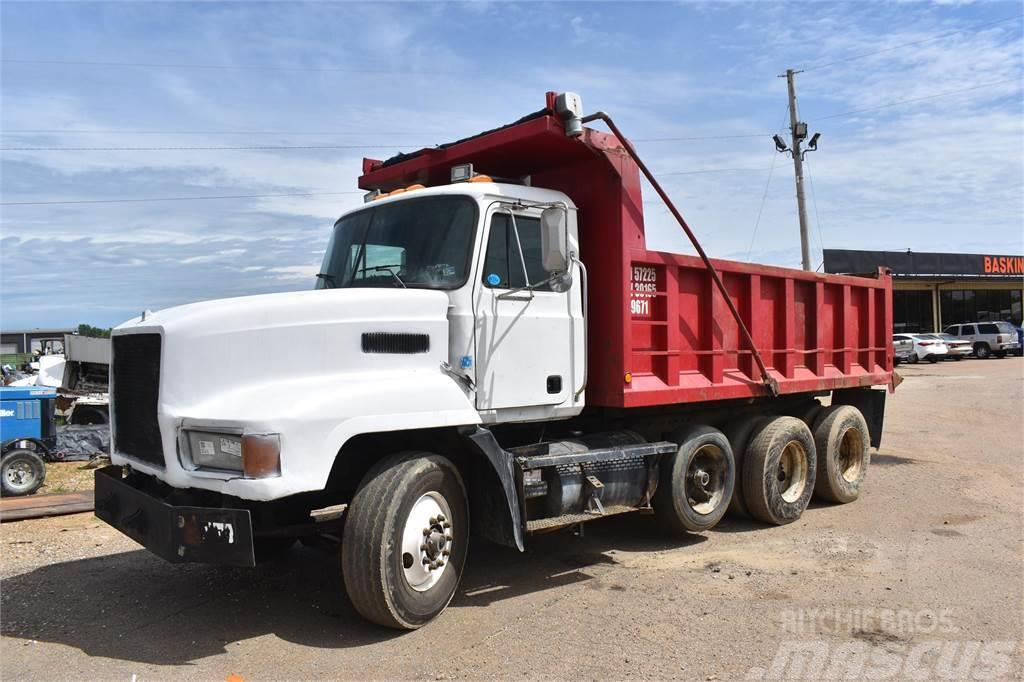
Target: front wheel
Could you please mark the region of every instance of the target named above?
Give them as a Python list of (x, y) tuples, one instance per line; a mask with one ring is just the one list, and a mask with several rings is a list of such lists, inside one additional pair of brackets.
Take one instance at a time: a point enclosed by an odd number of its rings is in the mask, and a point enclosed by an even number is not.
[(460, 581), (468, 546), (468, 514), (465, 489), (459, 472), (448, 459), (428, 452), (404, 452), (384, 459), (367, 473), (349, 507), (342, 546), (342, 568), (347, 592), (357, 611), (367, 619), (384, 626), (399, 629), (417, 629), (439, 614), (450, 602)]

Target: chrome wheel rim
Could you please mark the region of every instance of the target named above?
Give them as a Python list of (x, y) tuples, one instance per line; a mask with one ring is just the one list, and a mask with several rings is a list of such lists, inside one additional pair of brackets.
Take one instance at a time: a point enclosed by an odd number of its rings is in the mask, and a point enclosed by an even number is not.
[(785, 447), (780, 455), (777, 473), (778, 486), (782, 499), (788, 503), (793, 503), (800, 499), (806, 487), (807, 463), (806, 451), (798, 441), (790, 441)]
[(837, 467), (840, 474), (845, 481), (852, 483), (860, 477), (864, 462), (864, 446), (861, 432), (854, 428), (849, 428), (842, 434), (837, 455)]
[(402, 540), (402, 564), (404, 577), (411, 588), (423, 593), (435, 586), (448, 568), (454, 537), (450, 507), (444, 497), (438, 492), (432, 491), (424, 494), (412, 505), (404, 526)]
[(35, 481), (35, 475), (32, 467), (29, 462), (21, 461), (16, 461), (7, 465), (4, 470), (4, 478), (9, 488), (18, 491), (27, 489), (31, 487)]
[(728, 468), (728, 462), (723, 451), (717, 445), (707, 444), (700, 447), (694, 454), (687, 469), (684, 486), (688, 505), (698, 514), (707, 515), (718, 509), (724, 498)]

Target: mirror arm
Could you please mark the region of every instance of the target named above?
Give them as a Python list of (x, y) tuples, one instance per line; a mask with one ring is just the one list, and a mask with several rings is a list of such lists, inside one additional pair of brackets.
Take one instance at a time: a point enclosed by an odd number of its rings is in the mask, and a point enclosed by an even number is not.
[(574, 395), (575, 401), (578, 401), (586, 388), (588, 381), (588, 331), (587, 327), (588, 313), (588, 275), (586, 267), (576, 254), (572, 253), (570, 262), (574, 262), (580, 267), (581, 281), (581, 290), (584, 334), (583, 332), (583, 379), (581, 385)]
[(525, 289), (530, 289), (530, 283), (526, 266), (517, 226), (514, 215), (509, 208), (509, 214), (515, 239), (523, 274), (524, 275)]

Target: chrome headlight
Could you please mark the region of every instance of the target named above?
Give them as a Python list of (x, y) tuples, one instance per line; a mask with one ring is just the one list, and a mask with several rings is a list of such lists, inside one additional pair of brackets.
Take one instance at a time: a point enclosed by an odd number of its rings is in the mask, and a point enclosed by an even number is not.
[(192, 464), (198, 468), (212, 468), (239, 472), (243, 471), (242, 446), (242, 435), (197, 431), (184, 431)]
[(280, 435), (275, 433), (245, 434), (238, 432), (220, 432), (185, 429), (181, 432), (183, 444), (186, 450), (182, 459), (187, 469), (186, 456), (193, 469), (210, 469), (242, 473), (247, 478), (263, 478), (281, 476), (280, 457)]

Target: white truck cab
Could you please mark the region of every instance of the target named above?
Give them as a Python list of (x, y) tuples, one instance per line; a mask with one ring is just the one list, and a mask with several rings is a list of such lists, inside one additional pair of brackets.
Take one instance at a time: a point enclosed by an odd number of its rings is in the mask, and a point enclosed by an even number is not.
[[(485, 182), (465, 182), (402, 192), (368, 202), (336, 221), (314, 290), (206, 301), (145, 314), (120, 325), (114, 332), (113, 463), (131, 467), (179, 488), (200, 488), (251, 500), (270, 500), (325, 487), (336, 455), (350, 439), (361, 434), (503, 422), (556, 419), (575, 415), (584, 407), (585, 330), (574, 204), (562, 193), (527, 186)], [(277, 454), (258, 477), (244, 471), (243, 448), (258, 437)], [(544, 246), (565, 253), (559, 271), (545, 270)], [(547, 231), (565, 235), (549, 245), (541, 230), (544, 211), (553, 221)]]

